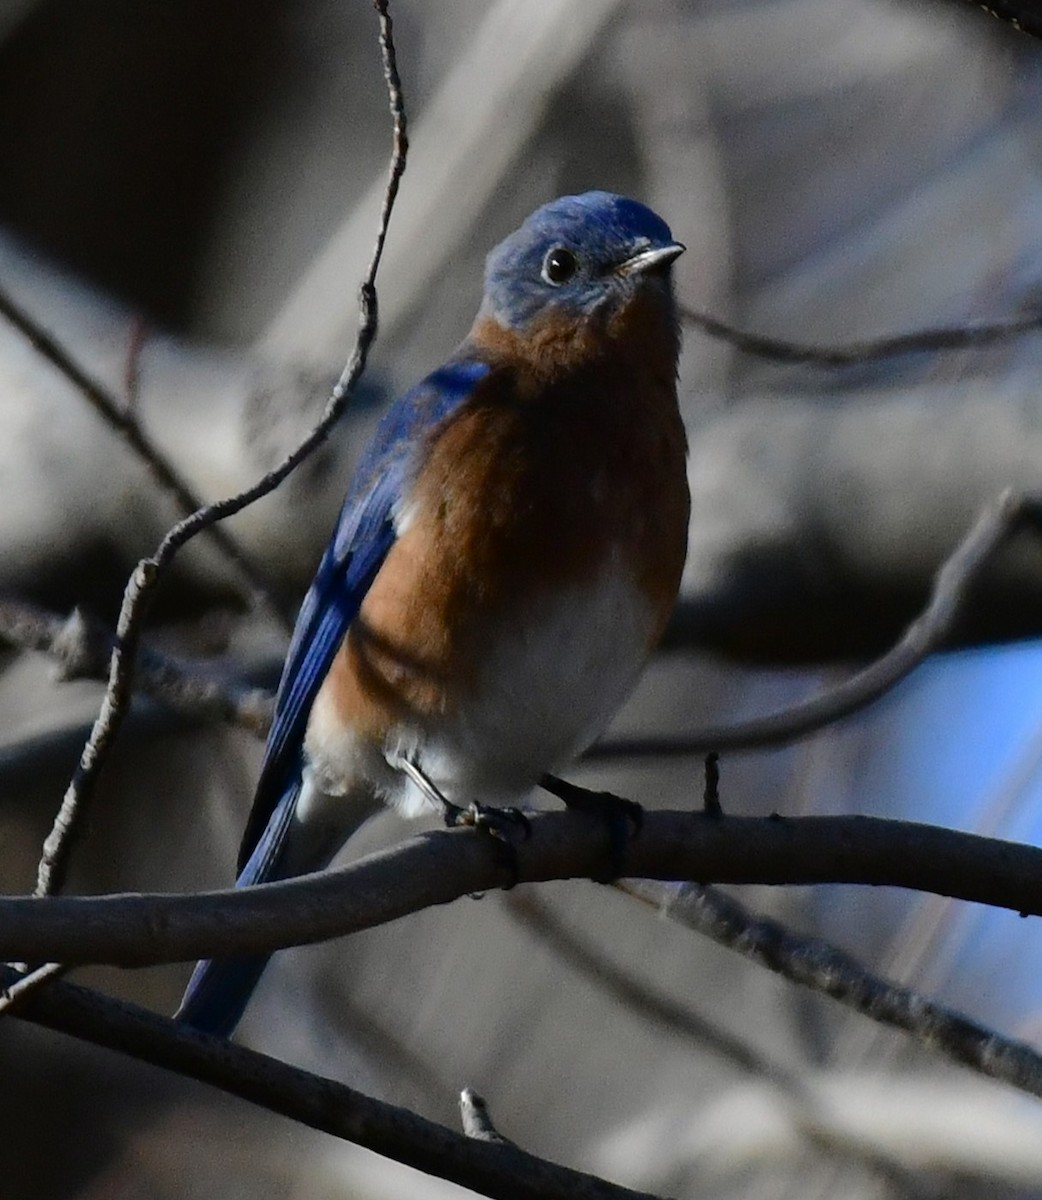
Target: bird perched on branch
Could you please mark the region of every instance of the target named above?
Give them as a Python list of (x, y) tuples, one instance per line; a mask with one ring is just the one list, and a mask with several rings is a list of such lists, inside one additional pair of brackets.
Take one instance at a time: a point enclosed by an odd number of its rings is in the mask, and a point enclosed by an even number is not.
[[(239, 887), (323, 868), (354, 829), (383, 803), (410, 817), (434, 806), (452, 822), (522, 800), (548, 771), (568, 762), (600, 734), (630, 690), (672, 611), (684, 562), (689, 509), (685, 435), (675, 396), (679, 334), (670, 267), (683, 248), (660, 217), (635, 201), (601, 191), (556, 199), (535, 212), (487, 257), (484, 298), (471, 331), (452, 357), (389, 409), (358, 468), (335, 531), (301, 610), (283, 674), (260, 780), (240, 853)], [(234, 1028), (267, 960), (256, 957), (201, 962), (193, 976), (177, 1016), (196, 1028), (227, 1035)]]

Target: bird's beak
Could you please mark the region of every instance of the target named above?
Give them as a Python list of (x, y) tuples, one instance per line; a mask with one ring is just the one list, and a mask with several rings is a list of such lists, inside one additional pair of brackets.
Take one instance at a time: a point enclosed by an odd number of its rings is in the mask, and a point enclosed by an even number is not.
[(621, 263), (617, 269), (617, 273), (624, 275), (637, 274), (643, 274), (669, 266), (687, 248), (681, 243), (675, 242), (667, 245), (656, 247), (642, 251)]

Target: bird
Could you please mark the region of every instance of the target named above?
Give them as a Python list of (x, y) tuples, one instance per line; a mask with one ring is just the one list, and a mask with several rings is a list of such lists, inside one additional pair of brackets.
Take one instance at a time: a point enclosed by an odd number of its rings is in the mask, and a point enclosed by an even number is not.
[[(674, 608), (685, 560), (690, 505), (686, 437), (676, 395), (680, 334), (671, 267), (684, 248), (661, 217), (638, 201), (602, 190), (556, 198), (534, 211), (486, 260), (483, 298), (470, 332), (446, 362), (389, 407), (356, 469), (334, 531), (299, 613), (284, 667), (256, 793), (240, 849), (238, 887), (322, 870), (361, 823), (386, 804), (406, 818), (439, 809), (450, 823), (519, 805), (552, 770), (565, 766), (597, 738), (630, 692)], [(197, 1030), (226, 1037), (232, 1034), (269, 959), (258, 955), (197, 963), (176, 1018)]]

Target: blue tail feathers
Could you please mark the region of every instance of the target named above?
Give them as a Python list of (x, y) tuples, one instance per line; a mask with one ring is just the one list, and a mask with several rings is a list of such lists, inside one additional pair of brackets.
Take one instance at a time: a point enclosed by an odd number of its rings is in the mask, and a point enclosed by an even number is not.
[[(175, 1019), (202, 1032), (227, 1037), (234, 1031), (269, 960), (270, 953), (242, 957), (199, 961), (192, 974)], [(294, 816), (301, 787), (299, 774), (287, 787), (280, 798), (270, 821), (236, 882), (236, 887), (245, 887), (279, 878), (278, 867), (289, 826)]]

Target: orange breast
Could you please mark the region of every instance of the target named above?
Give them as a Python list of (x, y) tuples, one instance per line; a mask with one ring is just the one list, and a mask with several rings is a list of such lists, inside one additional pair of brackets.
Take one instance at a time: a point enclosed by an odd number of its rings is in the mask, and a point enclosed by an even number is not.
[(496, 366), (465, 407), (434, 433), (426, 461), (407, 504), (408, 521), (380, 571), (336, 659), (323, 691), (346, 723), (377, 740), (402, 721), (424, 725), (447, 717), (474, 680), (490, 644), (540, 593), (586, 583), (600, 571), (621, 566), (647, 598), (654, 616), (650, 651), (672, 610), (684, 561), (689, 503), (685, 469), (686, 441), (676, 402), (672, 355), (616, 356), (576, 372), (560, 371), (555, 379), (535, 378), (515, 352), (509, 365)]

